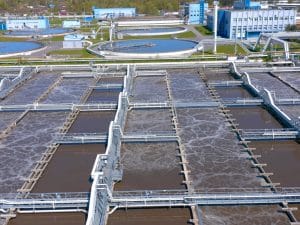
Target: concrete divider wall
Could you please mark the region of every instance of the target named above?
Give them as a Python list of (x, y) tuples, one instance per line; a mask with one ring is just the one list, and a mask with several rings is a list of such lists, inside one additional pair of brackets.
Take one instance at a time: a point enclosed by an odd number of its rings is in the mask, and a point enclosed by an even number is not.
[(121, 137), (125, 126), (126, 114), (128, 107), (127, 94), (126, 90), (130, 85), (131, 81), (130, 77), (131, 77), (134, 70), (128, 65), (127, 68), (127, 73), (124, 79), (124, 87), (123, 92), (119, 93), (118, 106), (117, 111), (114, 120), (110, 124), (109, 128), (107, 148), (106, 149), (106, 153), (97, 155), (91, 174), (93, 181), (91, 192), (88, 215), (86, 225), (105, 225), (107, 218), (107, 213), (109, 209), (108, 204), (108, 196), (111, 196), (113, 185), (117, 180), (121, 179), (122, 173), (122, 169), (120, 163), (120, 159)]

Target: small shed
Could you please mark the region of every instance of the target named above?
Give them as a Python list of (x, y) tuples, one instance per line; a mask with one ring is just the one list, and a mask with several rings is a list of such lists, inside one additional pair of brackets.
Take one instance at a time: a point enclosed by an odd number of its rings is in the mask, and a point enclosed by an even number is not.
[(83, 35), (77, 34), (68, 34), (70, 35), (66, 35), (64, 38), (63, 44), (63, 48), (74, 49), (79, 49), (84, 47), (84, 43), (85, 37)]

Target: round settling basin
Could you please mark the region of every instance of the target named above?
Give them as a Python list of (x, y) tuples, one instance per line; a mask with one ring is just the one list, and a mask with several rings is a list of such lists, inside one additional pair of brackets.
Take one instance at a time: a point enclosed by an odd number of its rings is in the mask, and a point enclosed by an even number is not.
[(29, 29), (19, 30), (9, 31), (4, 34), (8, 36), (19, 37), (24, 37), (41, 36), (45, 37), (50, 36), (57, 36), (67, 34), (73, 32), (73, 30), (62, 28), (51, 28), (47, 29)]
[(136, 36), (151, 36), (168, 35), (182, 33), (187, 31), (187, 29), (182, 27), (151, 27), (147, 28), (137, 29), (132, 29), (120, 30), (119, 32), (123, 34), (123, 35)]
[(18, 54), (33, 51), (42, 48), (43, 46), (41, 43), (29, 41), (25, 41), (23, 42), (0, 42), (0, 57), (2, 56), (6, 56)]
[(176, 58), (188, 56), (202, 48), (198, 42), (188, 40), (170, 39), (142, 39), (140, 40), (131, 40), (108, 42), (99, 45), (97, 51), (93, 52), (108, 58), (137, 58)]

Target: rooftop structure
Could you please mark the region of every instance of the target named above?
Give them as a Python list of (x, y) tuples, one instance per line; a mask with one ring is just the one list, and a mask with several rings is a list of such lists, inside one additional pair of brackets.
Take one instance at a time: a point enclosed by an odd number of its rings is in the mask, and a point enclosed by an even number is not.
[(65, 28), (80, 28), (81, 26), (81, 24), (79, 20), (65, 20), (64, 22), (63, 20), (62, 27)]
[(95, 8), (94, 6), (93, 10), (94, 18), (99, 19), (113, 19), (123, 17), (135, 17), (136, 15), (136, 8)]

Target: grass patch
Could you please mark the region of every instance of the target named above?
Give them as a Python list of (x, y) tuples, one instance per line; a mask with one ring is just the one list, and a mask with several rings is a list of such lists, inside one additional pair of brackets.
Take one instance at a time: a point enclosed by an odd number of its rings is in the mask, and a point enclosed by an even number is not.
[[(235, 54), (235, 45), (227, 44), (225, 45), (217, 45), (217, 54), (220, 54), (230, 56), (234, 56)], [(245, 55), (247, 54), (241, 46), (237, 44), (237, 55)], [(212, 49), (208, 50), (205, 50), (204, 53), (204, 55), (213, 55)], [(198, 51), (200, 52), (195, 53), (195, 55), (202, 55), (203, 53), (202, 51)]]
[(189, 31), (188, 32), (180, 33), (175, 36), (178, 38), (182, 38), (185, 39), (183, 38), (191, 39), (196, 37), (197, 36), (193, 33), (195, 32)]
[(60, 35), (62, 36), (54, 36), (49, 38), (41, 39), (44, 41), (63, 41), (64, 39), (64, 35)]
[(89, 53), (86, 49), (61, 49), (59, 50), (55, 50), (48, 53), (48, 54), (52, 56), (59, 55), (64, 56), (68, 56), (72, 58), (93, 58), (98, 57), (94, 55)]
[(213, 32), (209, 30), (210, 29), (206, 26), (195, 26), (195, 29), (203, 35), (205, 36), (208, 35), (213, 35)]
[(7, 42), (18, 41), (22, 41), (29, 40), (27, 38), (13, 37), (0, 36), (0, 41), (3, 42)]

